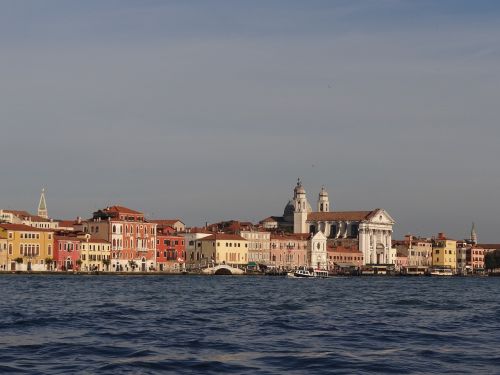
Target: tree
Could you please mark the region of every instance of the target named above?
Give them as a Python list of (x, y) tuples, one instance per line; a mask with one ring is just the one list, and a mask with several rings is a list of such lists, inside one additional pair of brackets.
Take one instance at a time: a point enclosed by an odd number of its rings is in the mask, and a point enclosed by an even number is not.
[(105, 267), (106, 267), (106, 271), (109, 271), (109, 266), (111, 262), (109, 259), (103, 259), (102, 262)]
[(52, 265), (54, 262), (54, 260), (50, 257), (46, 257), (44, 261), (45, 261), (47, 268), (47, 270), (52, 270)]
[(500, 250), (497, 250), (490, 252), (485, 255), (485, 268), (491, 270), (498, 268), (500, 268)]
[(78, 267), (79, 270), (80, 268), (82, 263), (83, 263), (81, 259), (78, 259), (77, 258), (76, 263)]
[(137, 266), (137, 263), (133, 260), (129, 260), (128, 262), (130, 266), (132, 269), (133, 272)]

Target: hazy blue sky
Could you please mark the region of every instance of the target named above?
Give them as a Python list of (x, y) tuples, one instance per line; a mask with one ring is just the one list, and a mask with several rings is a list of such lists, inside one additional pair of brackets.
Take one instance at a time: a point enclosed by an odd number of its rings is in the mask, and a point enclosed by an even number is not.
[(183, 217), (188, 225), (233, 218), (257, 221), (267, 216), (281, 214), (298, 176), (302, 177), (313, 207), (322, 184), (327, 187), (333, 207), (338, 210), (385, 208), (397, 221), (396, 236), (409, 232), (430, 236), (440, 230), (462, 239), (475, 221), (481, 241), (500, 241), (500, 3), (496, 1), (204, 1), (42, 1), (4, 0), (0, 2), (0, 206), (35, 211), (41, 187), (46, 186), (49, 214), (58, 218), (88, 217), (93, 210), (111, 204), (123, 204), (156, 217)]

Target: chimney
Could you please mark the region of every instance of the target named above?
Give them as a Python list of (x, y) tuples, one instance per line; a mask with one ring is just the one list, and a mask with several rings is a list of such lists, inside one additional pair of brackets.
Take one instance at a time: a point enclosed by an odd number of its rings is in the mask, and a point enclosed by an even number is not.
[(439, 232), (438, 235), (438, 239), (442, 240), (446, 238), (445, 235), (445, 233), (441, 232)]

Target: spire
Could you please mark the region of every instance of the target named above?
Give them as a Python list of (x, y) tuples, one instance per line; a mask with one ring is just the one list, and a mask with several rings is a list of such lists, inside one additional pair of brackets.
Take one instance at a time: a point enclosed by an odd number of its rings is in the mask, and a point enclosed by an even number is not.
[(475, 223), (473, 221), (472, 226), (470, 238), (471, 243), (475, 244), (473, 245), (477, 244), (478, 241), (477, 234), (475, 227)]
[(38, 208), (38, 216), (48, 219), (48, 215), (47, 210), (45, 195), (45, 190), (43, 187), (41, 194), (39, 203)]

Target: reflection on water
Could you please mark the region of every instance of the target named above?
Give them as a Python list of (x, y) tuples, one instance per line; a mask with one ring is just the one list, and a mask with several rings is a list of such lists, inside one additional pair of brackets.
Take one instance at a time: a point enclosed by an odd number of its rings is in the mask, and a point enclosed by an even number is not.
[(47, 373), (214, 373), (332, 373), (498, 373), (500, 361), (500, 278), (334, 278), (323, 280), (304, 280), (264, 277), (202, 277), (190, 276), (168, 277), (155, 276), (141, 277), (97, 276), (90, 277), (6, 275), (0, 278), (0, 372)]

